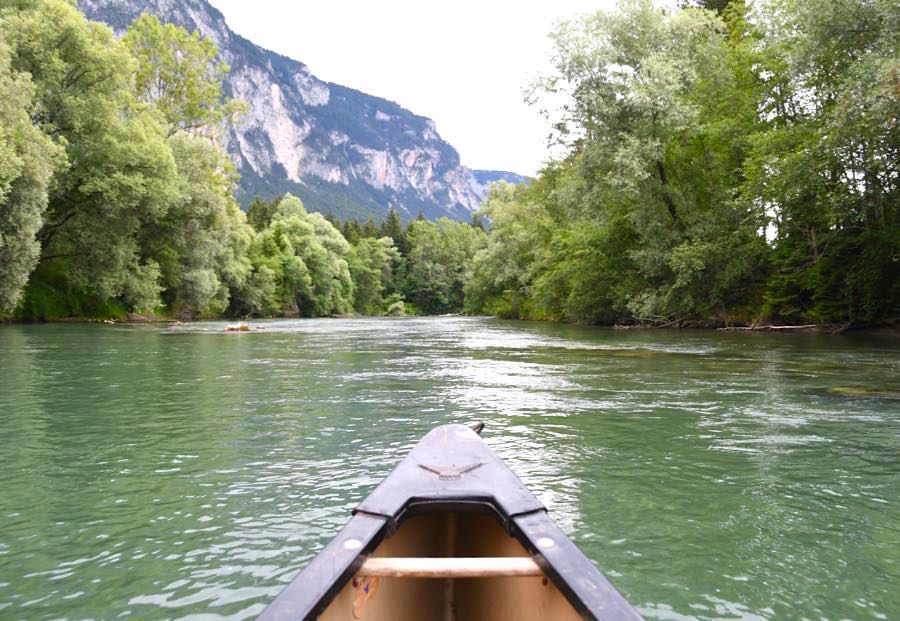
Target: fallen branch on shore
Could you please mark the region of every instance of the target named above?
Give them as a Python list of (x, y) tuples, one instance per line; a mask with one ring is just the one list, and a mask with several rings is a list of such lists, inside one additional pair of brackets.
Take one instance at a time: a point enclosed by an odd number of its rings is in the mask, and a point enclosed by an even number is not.
[(785, 326), (767, 325), (735, 326), (718, 328), (719, 331), (767, 331), (790, 330), (808, 330), (821, 328), (820, 324), (806, 324), (802, 325), (783, 325)]

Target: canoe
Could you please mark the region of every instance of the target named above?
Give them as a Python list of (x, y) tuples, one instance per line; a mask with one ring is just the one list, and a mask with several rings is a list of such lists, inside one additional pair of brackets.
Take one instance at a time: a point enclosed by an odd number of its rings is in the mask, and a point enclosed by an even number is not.
[(338, 535), (294, 578), (260, 615), (260, 621), (315, 619), (326, 621), (358, 620), (385, 621), (437, 620), (450, 621), (536, 621), (588, 619), (631, 621), (643, 618), (549, 517), (546, 509), (470, 427), (455, 424), (442, 426), (430, 431), (360, 505)]

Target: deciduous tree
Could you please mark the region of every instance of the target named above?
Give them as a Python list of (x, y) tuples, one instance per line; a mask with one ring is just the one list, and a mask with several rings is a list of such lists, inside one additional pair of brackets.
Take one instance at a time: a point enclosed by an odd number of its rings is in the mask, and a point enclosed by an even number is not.
[(0, 318), (12, 313), (40, 255), (40, 242), (35, 238), (42, 225), (52, 174), (62, 163), (62, 150), (32, 124), (31, 116), (36, 112), (34, 102), (34, 87), (28, 75), (12, 70), (9, 48), (0, 40)]

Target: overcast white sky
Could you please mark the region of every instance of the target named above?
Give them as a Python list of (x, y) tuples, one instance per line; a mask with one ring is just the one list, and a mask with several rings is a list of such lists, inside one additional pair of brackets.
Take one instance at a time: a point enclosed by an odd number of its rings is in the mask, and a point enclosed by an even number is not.
[(549, 0), (545, 1), (473, 0), (437, 1), (433, 0), (333, 1), (259, 0), (209, 0), (225, 15), (231, 29), (260, 45), (306, 63), (316, 77), (392, 100), (416, 113), (433, 119), (441, 136), (457, 148), (465, 166), (504, 170), (533, 175), (546, 157), (547, 127), (535, 110), (523, 104), (522, 89), (539, 72), (547, 72), (551, 47), (547, 35), (557, 20), (615, 5), (615, 0)]

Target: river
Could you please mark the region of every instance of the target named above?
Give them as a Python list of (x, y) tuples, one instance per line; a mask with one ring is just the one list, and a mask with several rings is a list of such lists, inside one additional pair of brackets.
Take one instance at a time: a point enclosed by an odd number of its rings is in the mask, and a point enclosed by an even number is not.
[(354, 507), (426, 431), (439, 423), (486, 421), (483, 437), (550, 509), (551, 516), (648, 619), (900, 619), (900, 340), (858, 335), (724, 333), (711, 331), (629, 331), (472, 318), (340, 319), (252, 322), (265, 328), (251, 333), (224, 333), (222, 322), (181, 325), (0, 325), (0, 619), (235, 619), (252, 618), (337, 531)]

